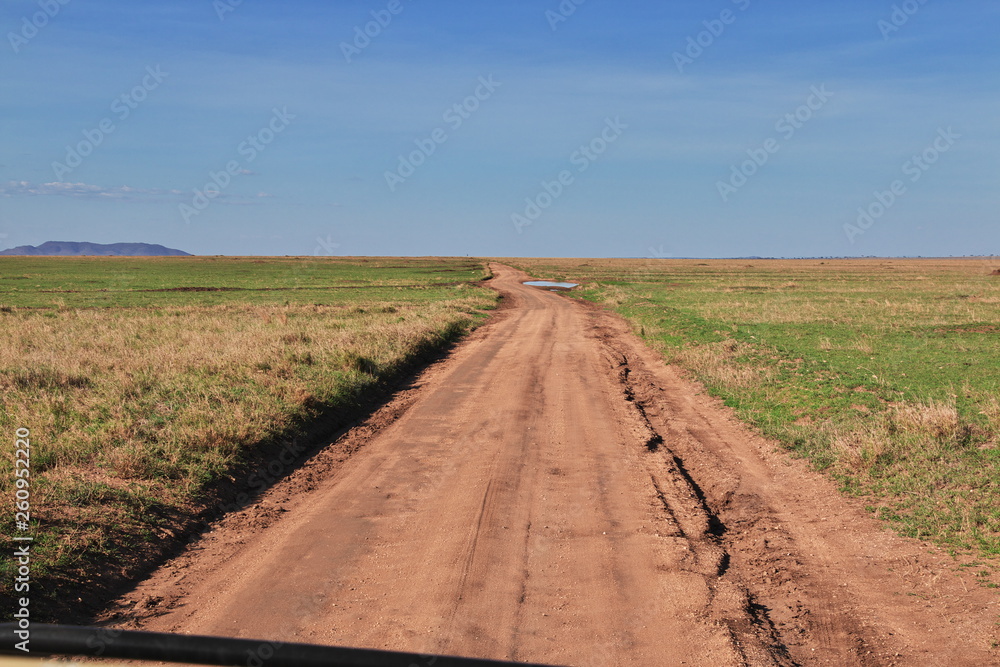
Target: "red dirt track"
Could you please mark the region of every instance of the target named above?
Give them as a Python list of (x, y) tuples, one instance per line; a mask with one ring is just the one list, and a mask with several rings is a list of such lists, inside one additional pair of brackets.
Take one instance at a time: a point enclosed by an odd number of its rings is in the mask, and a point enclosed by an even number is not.
[(996, 643), (997, 595), (954, 571), (954, 561), (921, 543), (892, 535), (832, 485), (739, 424), (726, 409), (650, 351), (615, 315), (551, 292), (521, 285), (528, 275), (494, 264), (492, 286), (504, 295), (504, 308), (408, 390), (266, 493), (257, 505), (223, 519), (209, 534), (122, 599), (108, 616), (127, 627), (595, 667), (618, 665), (1000, 665)]

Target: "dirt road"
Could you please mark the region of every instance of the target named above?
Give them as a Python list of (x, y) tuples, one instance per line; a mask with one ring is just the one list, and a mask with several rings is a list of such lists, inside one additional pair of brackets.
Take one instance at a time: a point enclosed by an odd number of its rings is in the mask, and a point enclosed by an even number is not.
[(576, 665), (996, 665), (997, 595), (954, 572), (952, 561), (918, 543), (890, 535), (822, 479), (743, 428), (721, 407), (640, 343), (617, 318), (559, 295), (520, 284), (528, 276), (496, 264), (493, 285), (505, 295), (505, 308), (444, 361), (427, 370), (414, 387), (265, 495), (259, 504), (222, 521), (213, 532), (119, 602), (118, 611), (138, 615), (129, 627)]

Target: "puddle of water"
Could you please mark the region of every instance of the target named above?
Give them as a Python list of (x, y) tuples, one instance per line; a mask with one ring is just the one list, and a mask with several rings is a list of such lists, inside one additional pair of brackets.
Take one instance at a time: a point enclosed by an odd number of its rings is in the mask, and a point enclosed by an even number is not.
[(522, 284), (533, 286), (546, 287), (552, 287), (568, 289), (575, 287), (579, 284), (575, 283), (546, 281), (529, 281)]

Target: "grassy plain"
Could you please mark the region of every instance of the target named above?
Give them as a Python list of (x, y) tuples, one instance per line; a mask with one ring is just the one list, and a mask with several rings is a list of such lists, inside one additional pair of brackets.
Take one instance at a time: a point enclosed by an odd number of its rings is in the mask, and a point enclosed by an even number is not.
[(687, 368), (749, 423), (835, 477), (849, 493), (864, 497), (872, 512), (892, 522), (902, 533), (986, 556), (1000, 554), (1000, 275), (991, 275), (1000, 262), (982, 259), (746, 260), (694, 260), (648, 259), (620, 260), (508, 259), (534, 276), (582, 283), (576, 296), (609, 305), (633, 322), (635, 330), (673, 362)]
[[(416, 358), (458, 338), (496, 306), (495, 293), (471, 284), (487, 276), (483, 263), (470, 259), (370, 258), (57, 258), (0, 257), (0, 427), (12, 449), (17, 428), (31, 429), (32, 533), (35, 537), (32, 576), (51, 592), (61, 585), (87, 583), (97, 570), (119, 567), (123, 574), (148, 545), (167, 538), (201, 507), (204, 492), (255, 451), (296, 434), (323, 415), (350, 414), (369, 390)], [(0, 458), (0, 496), (13, 499), (13, 457)], [(0, 592), (10, 592), (13, 560), (1, 559)], [(14, 534), (13, 518), (8, 512), (4, 520), (6, 535)]]

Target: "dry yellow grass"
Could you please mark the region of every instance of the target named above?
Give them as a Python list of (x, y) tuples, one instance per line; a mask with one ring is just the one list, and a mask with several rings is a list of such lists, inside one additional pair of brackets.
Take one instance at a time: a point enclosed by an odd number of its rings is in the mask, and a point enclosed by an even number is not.
[(283, 426), (298, 410), (337, 394), (342, 381), (355, 382), (391, 368), (431, 334), (468, 317), (460, 314), (488, 302), (479, 296), (454, 301), (425, 304), (361, 304), (343, 308), (323, 306), (180, 308), (165, 311), (73, 310), (39, 314), (26, 313), (0, 330), (0, 368), (8, 369), (0, 378), (4, 394), (5, 423), (30, 426), (48, 467), (97, 465), (113, 478), (140, 479), (161, 475), (176, 478), (185, 487), (198, 482), (182, 472), (192, 450), (214, 451), (222, 463), (236, 448)]
[(936, 439), (946, 441), (954, 438), (960, 426), (960, 418), (956, 405), (933, 400), (926, 403), (907, 403), (894, 406), (889, 418), (892, 424), (900, 430), (926, 434)]
[[(95, 559), (105, 566), (126, 551), (140, 552), (144, 543), (161, 537), (161, 529), (197, 507), (200, 492), (262, 443), (294, 433), (310, 421), (333, 410), (351, 413), (360, 395), (419, 353), (453, 339), (474, 324), (496, 302), (492, 292), (458, 286), (450, 300), (353, 302), (345, 306), (313, 305), (263, 306), (234, 303), (212, 307), (52, 310), (19, 309), (0, 315), (0, 421), (7, 433), (24, 426), (32, 432), (32, 516), (36, 550), (33, 575), (77, 578)], [(12, 497), (10, 462), (6, 460), (0, 493)]]
[(673, 361), (695, 372), (708, 381), (735, 388), (744, 389), (761, 385), (772, 376), (770, 369), (734, 363), (741, 355), (750, 352), (750, 347), (732, 339), (720, 342), (682, 349), (673, 356)]

